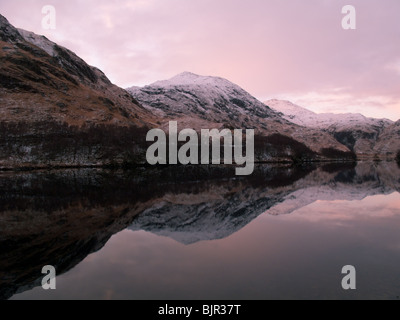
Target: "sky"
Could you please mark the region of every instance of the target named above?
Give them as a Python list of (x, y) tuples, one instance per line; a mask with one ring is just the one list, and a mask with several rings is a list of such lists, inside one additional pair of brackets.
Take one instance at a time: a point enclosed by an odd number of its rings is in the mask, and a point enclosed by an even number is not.
[[(158, 80), (168, 79), (184, 71), (188, 71), (202, 75), (223, 77), (237, 84), (262, 101), (275, 98), (291, 101), (318, 113), (327, 112), (341, 113), (346, 112), (361, 113), (367, 116), (400, 120), (400, 0), (306, 0), (68, 0), (0, 0), (0, 11), (14, 26), (45, 35), (51, 40), (73, 51), (91, 65), (98, 67), (116, 84), (124, 88), (150, 84)], [(356, 30), (344, 30), (342, 26), (342, 8), (346, 5), (353, 5), (356, 10)], [(47, 30), (42, 27), (42, 7), (51, 4), (56, 10), (56, 30)]]

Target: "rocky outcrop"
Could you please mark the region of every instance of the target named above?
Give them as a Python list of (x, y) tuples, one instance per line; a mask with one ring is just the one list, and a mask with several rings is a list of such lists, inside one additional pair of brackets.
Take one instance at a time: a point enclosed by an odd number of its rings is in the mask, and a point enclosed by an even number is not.
[(376, 154), (380, 154), (387, 158), (391, 160), (396, 158), (400, 150), (400, 121), (398, 121), (387, 127), (385, 129), (379, 137), (375, 146), (374, 145), (374, 150)]

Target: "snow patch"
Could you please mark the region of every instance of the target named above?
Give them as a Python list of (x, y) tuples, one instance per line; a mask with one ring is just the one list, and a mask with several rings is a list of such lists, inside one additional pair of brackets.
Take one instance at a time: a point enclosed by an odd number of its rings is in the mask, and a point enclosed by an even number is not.
[(55, 49), (54, 51), (55, 44), (48, 39), (44, 36), (41, 36), (36, 34), (32, 32), (21, 29), (17, 29), (23, 38), (28, 42), (40, 48), (52, 56), (55, 56)]
[(293, 123), (303, 126), (320, 129), (327, 129), (332, 126), (339, 127), (341, 130), (346, 129), (354, 129), (355, 126), (364, 127), (372, 127), (370, 126), (381, 127), (391, 125), (393, 121), (386, 119), (367, 118), (361, 114), (351, 114), (353, 113), (342, 114), (324, 113), (318, 114), (304, 108), (296, 105), (288, 101), (278, 100), (269, 100), (264, 103), (278, 112), (280, 112), (285, 119)]

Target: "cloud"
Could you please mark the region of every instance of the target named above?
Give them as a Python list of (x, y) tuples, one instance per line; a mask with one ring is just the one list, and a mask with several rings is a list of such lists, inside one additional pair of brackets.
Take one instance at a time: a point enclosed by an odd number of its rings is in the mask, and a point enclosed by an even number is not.
[[(342, 7), (348, 3), (342, 0), (332, 1), (311, 0), (307, 1), (285, 0), (204, 0), (198, 1), (176, 0), (90, 0), (52, 1), (57, 11), (57, 29), (53, 31), (41, 30), (41, 9), (48, 1), (36, 0), (0, 0), (1, 11), (14, 25), (43, 34), (76, 52), (89, 63), (102, 69), (112, 81), (123, 87), (146, 84), (171, 77), (183, 71), (190, 71), (205, 75), (214, 75), (224, 77), (238, 84), (260, 99), (286, 94), (304, 96), (313, 92), (322, 95), (328, 93), (333, 106), (341, 105), (341, 109), (346, 111), (367, 110), (382, 117), (400, 117), (397, 101), (399, 97), (399, 78), (400, 26), (398, 15), (400, 4), (399, 0), (351, 0), (357, 11), (357, 30), (344, 31), (341, 26)], [(341, 95), (334, 96), (334, 88), (347, 88)], [(346, 107), (344, 103), (346, 99), (353, 102)], [(327, 104), (323, 104), (320, 111), (326, 111)], [(368, 108), (360, 107), (368, 101)]]

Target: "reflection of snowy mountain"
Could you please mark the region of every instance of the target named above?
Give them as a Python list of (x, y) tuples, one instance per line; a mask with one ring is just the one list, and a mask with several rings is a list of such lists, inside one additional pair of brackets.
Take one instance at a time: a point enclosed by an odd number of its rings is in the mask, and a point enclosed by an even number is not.
[(283, 198), (281, 202), (266, 212), (273, 215), (289, 214), (300, 208), (304, 207), (317, 201), (332, 201), (343, 200), (347, 201), (362, 200), (367, 197), (382, 194), (386, 195), (400, 189), (400, 184), (396, 185), (389, 183), (385, 184), (390, 178), (390, 173), (392, 170), (399, 171), (397, 165), (393, 164), (385, 166), (374, 167), (373, 165), (360, 163), (354, 170), (346, 172), (340, 172), (333, 178), (320, 185), (311, 185), (292, 192)]
[[(219, 192), (220, 196), (215, 196), (215, 193), (211, 192), (203, 195), (199, 198), (195, 196), (190, 203), (183, 203), (170, 198), (169, 196), (164, 197), (163, 201), (146, 210), (138, 217), (130, 228), (132, 231), (143, 229), (164, 236), (170, 237), (184, 244), (190, 244), (205, 240), (221, 239), (229, 236), (244, 227), (279, 200), (276, 194), (270, 197), (265, 193), (260, 199), (258, 193), (252, 195), (252, 190), (243, 186), (238, 193), (233, 194), (229, 194), (229, 190), (225, 188), (213, 191)], [(174, 199), (180, 199), (181, 195), (175, 195)]]
[(133, 172), (94, 170), (75, 170), (10, 173), (0, 174), (0, 214), (0, 298), (7, 299), (14, 294), (39, 285), (37, 271), (50, 261), (57, 269), (59, 276), (80, 263), (89, 254), (102, 248), (112, 236), (128, 227), (132, 230), (143, 230), (169, 237), (185, 244), (191, 244), (203, 240), (222, 239), (238, 231), (262, 214), (288, 214), (317, 200), (352, 200), (378, 194), (387, 194), (400, 189), (400, 169), (393, 163), (368, 164), (362, 162), (356, 167), (340, 168), (332, 164), (319, 168), (311, 167), (257, 166), (253, 176), (237, 179), (232, 168), (210, 167), (187, 167), (146, 170), (139, 169)]
[[(400, 189), (400, 183), (392, 177), (400, 175), (400, 170), (395, 163), (383, 163), (379, 164), (361, 163), (355, 168), (350, 167), (343, 171), (329, 165), (318, 169), (290, 185), (275, 188), (251, 187), (245, 184), (235, 184), (235, 188), (230, 189), (225, 186), (209, 190), (204, 193), (191, 197), (187, 195), (167, 195), (160, 201), (140, 214), (131, 227), (132, 231), (145, 230), (163, 236), (167, 236), (185, 244), (189, 244), (204, 240), (222, 239), (240, 230), (262, 213), (274, 215), (289, 214), (318, 200), (361, 200), (368, 196), (383, 194), (389, 194)], [(186, 198), (186, 202), (181, 200)]]

